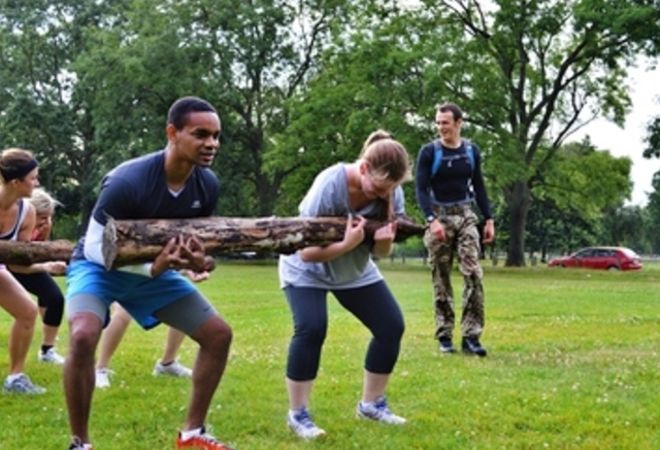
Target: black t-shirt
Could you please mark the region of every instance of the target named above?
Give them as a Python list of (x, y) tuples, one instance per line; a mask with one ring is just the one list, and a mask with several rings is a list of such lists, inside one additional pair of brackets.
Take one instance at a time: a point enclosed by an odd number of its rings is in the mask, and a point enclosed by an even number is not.
[(481, 170), (481, 154), (476, 144), (471, 143), (473, 150), (474, 164), (471, 163), (466, 151), (465, 141), (461, 141), (461, 145), (455, 149), (443, 148), (443, 155), (442, 162), (437, 173), (431, 177), (435, 149), (432, 141), (421, 148), (417, 161), (416, 184), (417, 199), (420, 207), (426, 216), (433, 213), (432, 207), (434, 203), (447, 205), (464, 203), (475, 200), (484, 217), (488, 219), (492, 217), (489, 203)]
[[(99, 195), (92, 213), (91, 220), (105, 226), (108, 216), (118, 220), (141, 219), (163, 219), (205, 217), (212, 215), (215, 209), (219, 195), (219, 182), (217, 177), (210, 169), (196, 166), (182, 189), (176, 193), (172, 193), (167, 186), (164, 169), (165, 159), (165, 150), (161, 150), (125, 162), (113, 169), (103, 178)], [(85, 237), (83, 236), (76, 247), (72, 259), (84, 259), (83, 249)]]

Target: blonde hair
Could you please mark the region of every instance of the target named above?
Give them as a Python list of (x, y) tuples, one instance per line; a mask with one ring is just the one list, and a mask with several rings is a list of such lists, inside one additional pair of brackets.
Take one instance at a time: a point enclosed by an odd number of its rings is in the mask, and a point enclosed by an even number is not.
[[(396, 141), (390, 133), (382, 129), (378, 129), (370, 134), (364, 143), (359, 159), (368, 165), (370, 174), (373, 178), (379, 181), (387, 181), (396, 183), (400, 183), (412, 179), (410, 157), (406, 149), (400, 142)], [(391, 197), (387, 200), (380, 199), (383, 203), (381, 218), (385, 220), (392, 220), (394, 217), (394, 191), (392, 191)]]
[(371, 133), (366, 140), (364, 144), (360, 155), (360, 159), (368, 164), (371, 174), (375, 179), (384, 180), (400, 183), (411, 179), (411, 164), (409, 155), (405, 147), (393, 138), (391, 134), (384, 130), (380, 129)]
[(41, 188), (37, 188), (33, 190), (33, 192), (30, 201), (35, 208), (37, 214), (41, 214), (50, 213), (54, 210), (56, 206), (60, 206), (62, 204), (45, 190)]
[(10, 148), (3, 150), (0, 154), (0, 176), (4, 184), (14, 179), (21, 179), (37, 167), (37, 163), (31, 151), (18, 148)]

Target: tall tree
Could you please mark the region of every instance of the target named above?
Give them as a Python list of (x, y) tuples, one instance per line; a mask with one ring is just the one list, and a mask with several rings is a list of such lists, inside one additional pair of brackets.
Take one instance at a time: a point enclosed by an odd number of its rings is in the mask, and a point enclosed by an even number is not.
[[(652, 186), (653, 190), (648, 194), (648, 203), (646, 208), (647, 214), (647, 235), (654, 253), (660, 253), (660, 170), (653, 175)], [(660, 158), (660, 116), (652, 119), (647, 128), (647, 138), (646, 136), (647, 147), (643, 154), (645, 158)]]
[(660, 170), (654, 174), (652, 182), (653, 191), (649, 193), (649, 201), (646, 208), (648, 216), (647, 235), (651, 244), (653, 253), (660, 254)]
[(507, 266), (524, 266), (525, 229), (533, 191), (550, 161), (554, 158), (566, 137), (595, 115), (604, 115), (621, 124), (630, 103), (625, 84), (626, 68), (639, 52), (657, 53), (660, 37), (660, 10), (655, 2), (647, 0), (585, 0), (565, 1), (543, 0), (497, 0), (490, 11), (485, 1), (425, 1), (429, 14), (438, 18), (438, 25), (454, 31), (444, 35), (443, 45), (437, 45), (437, 50), (429, 46), (429, 59), (448, 62), (437, 73), (437, 84), (468, 111), (471, 122), (493, 135), (492, 167), (506, 167), (507, 171), (493, 178), (501, 188), (510, 211), (511, 237), (507, 253)]
[(545, 173), (568, 135), (595, 116), (605, 116), (621, 123), (630, 104), (625, 85), (626, 68), (639, 52), (655, 53), (658, 48), (660, 10), (650, 1), (608, 0), (500, 0), (488, 3), (489, 10), (479, 1), (424, 0), (421, 7), (402, 8), (391, 2), (373, 0), (361, 3), (353, 17), (353, 28), (340, 36), (332, 50), (325, 55), (323, 70), (292, 108), (294, 121), (280, 143), (280, 152), (273, 156), (274, 164), (292, 165), (297, 161), (308, 161), (305, 172), (311, 175), (320, 161), (337, 160), (351, 152), (355, 155), (364, 136), (376, 126), (389, 128), (410, 147), (416, 147), (433, 137), (432, 121), (434, 104), (447, 100), (454, 100), (467, 111), (465, 134), (475, 139), (483, 149), (487, 182), (492, 197), (504, 199), (509, 216), (507, 265), (524, 265), (525, 232), (534, 190), (543, 185)]
[[(534, 201), (530, 209), (528, 224), (526, 231), (529, 251), (540, 251), (543, 260), (549, 250), (572, 251), (578, 246), (597, 244), (602, 235), (603, 221), (607, 221), (609, 214), (619, 209), (631, 192), (630, 173), (632, 162), (629, 158), (615, 158), (606, 151), (598, 151), (586, 138), (583, 142), (567, 144), (561, 147), (542, 175), (541, 184), (533, 191)], [(614, 242), (608, 238), (605, 242)]]
[[(296, 167), (266, 169), (264, 158), (272, 144), (271, 136), (285, 128), (289, 121), (285, 104), (287, 99), (303, 89), (317, 65), (318, 56), (335, 24), (342, 21), (342, 1), (255, 0), (247, 2), (200, 0), (164, 3), (157, 0), (133, 0), (122, 25), (89, 35), (95, 41), (95, 48), (78, 61), (85, 69), (87, 86), (104, 86), (97, 90), (97, 124), (106, 124), (104, 136), (111, 143), (147, 150), (147, 146), (159, 145), (148, 135), (160, 137), (167, 105), (179, 95), (194, 94), (208, 98), (218, 107), (223, 124), (222, 145), (216, 167), (221, 176), (223, 191), (221, 199), (223, 213), (235, 215), (271, 215), (283, 181)], [(117, 135), (116, 129), (126, 132)]]
[(79, 89), (78, 77), (71, 64), (87, 45), (84, 35), (86, 29), (112, 25), (119, 18), (113, 11), (120, 10), (123, 2), (116, 0), (104, 2), (69, 0), (56, 1), (40, 0), (27, 0), (19, 2), (0, 2), (0, 146), (20, 146), (34, 150), (41, 166), (40, 176), (42, 183), (62, 201), (66, 212), (76, 215), (81, 211), (87, 212), (91, 209), (95, 187), (103, 167), (102, 148), (98, 145), (88, 92)]

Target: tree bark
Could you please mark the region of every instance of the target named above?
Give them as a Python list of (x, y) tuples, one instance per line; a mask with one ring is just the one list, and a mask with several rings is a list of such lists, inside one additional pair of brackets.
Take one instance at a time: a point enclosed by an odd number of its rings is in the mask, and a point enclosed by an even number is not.
[(506, 266), (511, 267), (521, 267), (525, 266), (525, 258), (524, 254), (525, 248), (525, 232), (527, 216), (531, 205), (531, 195), (529, 187), (526, 181), (517, 181), (511, 187), (507, 199), (511, 216), (510, 217), (511, 228), (507, 254)]
[[(106, 226), (103, 247), (106, 267), (111, 268), (123, 265), (152, 261), (169, 239), (180, 234), (197, 236), (203, 244), (208, 255), (215, 256), (248, 251), (290, 253), (307, 246), (326, 245), (343, 239), (346, 222), (345, 218), (324, 217), (320, 218), (264, 218), (252, 219), (217, 217), (208, 218), (163, 220), (137, 220), (115, 221), (111, 219)], [(28, 265), (46, 261), (69, 261), (75, 243), (63, 240), (43, 242), (0, 241), (0, 264)], [(426, 228), (406, 218), (398, 218), (396, 240), (400, 242), (414, 235), (422, 235)], [(383, 222), (367, 221), (365, 228), (368, 240)]]
[[(109, 220), (104, 232), (103, 252), (106, 269), (123, 265), (152, 261), (171, 238), (181, 234), (197, 236), (203, 244), (208, 255), (215, 256), (223, 254), (251, 251), (261, 252), (268, 251), (287, 254), (308, 246), (323, 246), (343, 239), (347, 219), (336, 217), (304, 218), (259, 218), (255, 219), (241, 218), (211, 217), (207, 218), (164, 220)], [(406, 218), (399, 218), (397, 222), (396, 242), (400, 242), (414, 235), (422, 235), (425, 228)], [(368, 221), (365, 227), (367, 239), (371, 237), (376, 229), (383, 225), (382, 222)]]
[(0, 263), (4, 264), (29, 265), (33, 263), (49, 261), (67, 261), (70, 259), (74, 244), (65, 240), (58, 240), (42, 242), (30, 242), (8, 241), (0, 241)]

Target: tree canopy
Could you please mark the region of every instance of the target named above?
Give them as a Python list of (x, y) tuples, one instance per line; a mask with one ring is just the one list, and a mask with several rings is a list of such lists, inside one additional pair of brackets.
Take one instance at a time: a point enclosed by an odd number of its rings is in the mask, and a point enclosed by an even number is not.
[[(607, 117), (621, 124), (630, 103), (625, 82), (628, 68), (638, 54), (657, 56), (660, 40), (660, 8), (653, 0), (498, 0), (491, 2), (455, 0), (424, 0), (414, 5), (393, 1), (252, 0), (248, 2), (197, 0), (166, 2), (154, 0), (27, 0), (0, 2), (0, 145), (34, 148), (41, 163), (43, 183), (66, 205), (65, 215), (77, 215), (83, 224), (90, 211), (100, 177), (119, 161), (163, 147), (166, 108), (179, 96), (193, 94), (205, 97), (218, 107), (223, 127), (220, 158), (214, 163), (222, 184), (221, 214), (234, 216), (291, 214), (316, 173), (331, 163), (356, 159), (366, 135), (377, 128), (387, 129), (415, 155), (423, 143), (433, 138), (434, 105), (450, 99), (467, 111), (464, 133), (481, 145), (490, 198), (504, 217), (497, 217), (509, 265), (524, 265), (525, 240), (530, 236), (528, 217), (535, 205), (556, 208), (557, 217), (575, 212), (590, 222), (606, 207), (617, 208), (628, 193), (626, 162), (594, 151), (563, 146), (567, 137), (592, 117)], [(594, 180), (582, 168), (609, 172), (606, 180)], [(649, 144), (654, 149), (657, 120), (650, 125)], [(410, 184), (408, 211), (416, 213)]]

